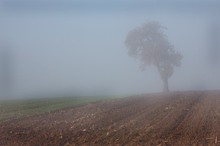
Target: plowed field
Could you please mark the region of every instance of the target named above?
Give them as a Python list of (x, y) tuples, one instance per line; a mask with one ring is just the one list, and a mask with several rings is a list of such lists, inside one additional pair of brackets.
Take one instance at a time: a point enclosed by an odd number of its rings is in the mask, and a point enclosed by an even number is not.
[(130, 97), (108, 101), (93, 103), (82, 106), (60, 110), (54, 112), (17, 119), (14, 119), (0, 123), (0, 146), (68, 146), (91, 145), (98, 145), (102, 146), (109, 145), (130, 145), (134, 146), (138, 145), (167, 146), (172, 145), (177, 146), (198, 145), (202, 145), (206, 146), (211, 145), (220, 145), (220, 91), (189, 91), (185, 92), (162, 93), (145, 95), (134, 97)]

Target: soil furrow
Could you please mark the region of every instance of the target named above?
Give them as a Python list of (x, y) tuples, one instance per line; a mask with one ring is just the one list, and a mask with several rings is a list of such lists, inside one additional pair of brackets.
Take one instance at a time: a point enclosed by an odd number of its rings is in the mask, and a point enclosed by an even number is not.
[(131, 97), (109, 101), (88, 104), (80, 107), (64, 109), (59, 111), (45, 114), (7, 121), (0, 123), (0, 146), (40, 146), (55, 146), (94, 145), (161, 145), (159, 146), (178, 145), (182, 146), (189, 145), (220, 145), (220, 91), (188, 91), (184, 92), (177, 92), (162, 94), (163, 93), (145, 95), (136, 97)]

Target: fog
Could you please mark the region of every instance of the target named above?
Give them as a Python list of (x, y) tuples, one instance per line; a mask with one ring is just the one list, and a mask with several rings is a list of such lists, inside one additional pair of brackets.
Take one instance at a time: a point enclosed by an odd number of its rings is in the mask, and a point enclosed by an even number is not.
[(173, 74), (169, 81), (170, 91), (185, 90), (207, 90), (220, 89), (220, 27), (219, 10), (220, 2), (216, 0), (195, 0), (191, 1), (175, 0), (169, 0), (165, 1), (159, 0), (113, 0), (109, 1), (95, 0), (90, 1), (84, 0), (63, 1), (41, 0), (0, 0), (0, 72), (1, 98), (12, 98), (58, 96), (93, 95), (129, 95), (156, 92), (162, 91), (163, 86), (158, 73), (154, 66), (148, 66), (145, 71), (141, 71), (139, 61), (128, 56), (128, 50), (125, 45), (125, 40), (129, 31), (144, 24), (149, 21), (157, 21), (162, 25), (166, 27), (165, 33), (170, 43), (181, 53), (183, 57), (181, 66), (175, 69)]

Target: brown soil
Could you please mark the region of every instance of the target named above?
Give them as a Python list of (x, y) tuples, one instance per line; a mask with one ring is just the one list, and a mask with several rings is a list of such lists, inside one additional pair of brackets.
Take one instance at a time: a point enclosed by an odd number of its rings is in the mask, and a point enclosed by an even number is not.
[(206, 146), (210, 145), (220, 145), (220, 91), (189, 91), (187, 92), (178, 92), (163, 94), (161, 93), (135, 97), (131, 97), (109, 101), (88, 104), (84, 106), (66, 109), (50, 113), (20, 119), (16, 119), (0, 123), (0, 146), (62, 146), (95, 145), (99, 145), (103, 146), (108, 145), (139, 145), (166, 146), (173, 145), (177, 146), (198, 145), (202, 145)]

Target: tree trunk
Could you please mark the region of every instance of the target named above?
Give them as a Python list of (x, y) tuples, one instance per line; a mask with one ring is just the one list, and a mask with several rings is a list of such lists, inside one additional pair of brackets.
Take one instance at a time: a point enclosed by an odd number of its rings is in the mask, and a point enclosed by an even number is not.
[(169, 92), (168, 78), (169, 77), (165, 77), (158, 63), (157, 62), (156, 66), (160, 75), (161, 78), (163, 82), (163, 88), (164, 86), (163, 91), (165, 92)]
[(168, 78), (163, 78), (165, 79), (162, 79), (164, 87), (164, 90), (162, 91), (166, 92), (170, 92), (169, 91)]

